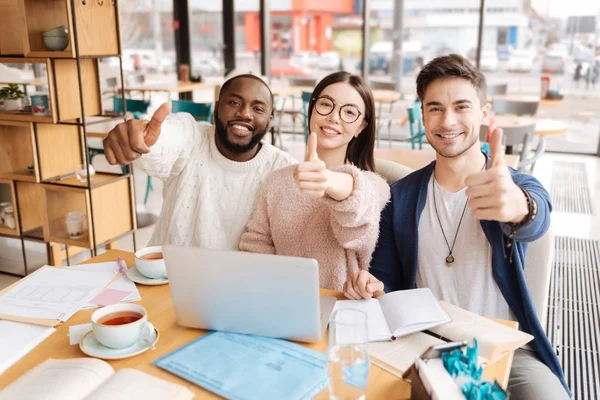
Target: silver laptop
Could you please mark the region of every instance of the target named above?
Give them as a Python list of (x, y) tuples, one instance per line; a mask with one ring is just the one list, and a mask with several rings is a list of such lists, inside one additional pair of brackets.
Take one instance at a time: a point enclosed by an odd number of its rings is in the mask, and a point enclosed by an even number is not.
[(163, 250), (176, 317), (178, 324), (188, 327), (242, 333), (308, 342), (319, 342), (323, 336), (336, 299), (330, 296), (319, 296), (318, 261), (311, 259), (259, 254), (244, 252), (211, 250), (170, 245), (164, 245)]

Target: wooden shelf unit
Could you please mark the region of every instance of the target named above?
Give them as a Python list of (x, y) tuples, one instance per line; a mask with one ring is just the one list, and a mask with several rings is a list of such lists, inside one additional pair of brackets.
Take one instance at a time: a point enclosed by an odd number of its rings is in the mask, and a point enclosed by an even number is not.
[[(7, 55), (22, 55), (28, 57), (75, 58), (75, 36), (71, 0), (1, 0), (0, 5), (0, 12), (3, 22), (0, 26), (0, 54)], [(77, 36), (80, 56), (118, 56), (119, 42), (117, 32), (117, 20), (116, 6), (112, 0), (76, 0), (74, 3), (77, 22)], [(47, 31), (63, 25), (68, 29), (69, 44), (64, 51), (52, 51), (47, 49), (43, 42), (43, 33)]]
[[(10, 58), (0, 57), (0, 63), (39, 64), (46, 64), (46, 79), (48, 90), (49, 116), (35, 116), (27, 112), (18, 112), (0, 111), (0, 120), (25, 122), (56, 123), (81, 118), (80, 95), (76, 60), (70, 59), (28, 58)], [(80, 61), (84, 107), (86, 116), (93, 116), (102, 114), (98, 59), (82, 59)]]
[(21, 218), (21, 223), (24, 236), (28, 234), (30, 238), (43, 239), (43, 233), (41, 236), (39, 232), (43, 229), (44, 221), (44, 212), (46, 208), (46, 201), (45, 192), (40, 184), (25, 182), (15, 182), (17, 194), (18, 194), (19, 211)]
[(83, 161), (81, 154), (80, 127), (73, 125), (36, 124), (29, 122), (0, 121), (0, 178), (29, 182), (40, 182), (74, 173)]
[[(44, 228), (45, 241), (81, 247), (91, 249), (95, 240), (96, 244), (104, 243), (134, 229), (132, 216), (133, 208), (131, 202), (130, 181), (128, 175), (119, 179), (112, 175), (104, 174), (97, 174), (93, 177), (102, 185), (92, 188), (90, 198), (90, 192), (87, 188), (50, 184), (41, 184), (46, 193), (46, 210)], [(87, 223), (86, 232), (81, 238), (73, 239), (69, 237), (65, 221), (68, 213), (75, 211), (85, 213)], [(92, 230), (91, 215), (93, 207), (94, 230)]]
[[(115, 0), (0, 0), (0, 63), (42, 65), (42, 76), (13, 83), (24, 86), (25, 91), (45, 87), (42, 91), (48, 94), (48, 116), (33, 116), (28, 108), (16, 112), (0, 111), (0, 185), (10, 188), (0, 200), (13, 203), (17, 228), (11, 229), (0, 226), (0, 235), (25, 240), (47, 242), (55, 266), (67, 255), (90, 248), (94, 254), (99, 245), (111, 246), (116, 239), (135, 230), (136, 224), (133, 178), (130, 174), (120, 175), (98, 173), (91, 178), (90, 184), (78, 181), (74, 173), (87, 158), (88, 150), (85, 146), (82, 124), (86, 118), (103, 114), (100, 84), (99, 57), (120, 57), (119, 18)], [(67, 26), (69, 46), (63, 51), (49, 51), (43, 43), (43, 33), (62, 25)], [(68, 236), (65, 217), (72, 211), (81, 211), (86, 215), (87, 231), (81, 238), (73, 239)], [(69, 252), (62, 250), (62, 246), (69, 246)], [(0, 82), (1, 87), (11, 82)]]
[(33, 123), (29, 122), (22, 122), (0, 121), (0, 178), (23, 181), (34, 182), (39, 182), (39, 178), (37, 151), (35, 140)]
[(0, 234), (5, 235), (11, 236), (18, 237), (20, 236), (19, 223), (18, 225), (19, 211), (17, 206), (16, 198), (15, 194), (16, 188), (14, 181), (10, 180), (0, 179), (0, 186), (8, 186), (10, 193), (10, 201), (13, 207), (15, 222), (15, 228), (13, 229), (3, 224), (0, 224)]

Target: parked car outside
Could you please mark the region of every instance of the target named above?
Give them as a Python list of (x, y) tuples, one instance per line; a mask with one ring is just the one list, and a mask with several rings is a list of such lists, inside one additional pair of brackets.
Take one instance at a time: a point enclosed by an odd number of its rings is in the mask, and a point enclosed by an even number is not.
[(543, 59), (541, 71), (543, 73), (550, 73), (565, 74), (565, 68), (567, 59), (564, 55), (560, 53), (548, 52)]
[(292, 59), (271, 59), (271, 74), (273, 77), (280, 78), (284, 77), (291, 78), (297, 77), (298, 78), (312, 78), (312, 68), (308, 66), (301, 66), (297, 65), (290, 60)]
[(340, 68), (341, 58), (338, 52), (332, 51), (324, 52), (319, 56), (319, 62), (318, 64), (319, 68), (326, 70), (337, 70)]
[(531, 51), (525, 50), (515, 50), (511, 55), (508, 62), (508, 70), (515, 72), (531, 72), (533, 68), (534, 60), (534, 55)]
[(192, 60), (192, 75), (197, 76), (199, 75), (204, 77), (209, 76), (216, 76), (221, 75), (223, 70), (217, 61), (211, 58), (199, 58)]
[(319, 57), (317, 53), (313, 51), (301, 51), (292, 54), (290, 58), (291, 62), (295, 65), (304, 67), (302, 66), (316, 67), (319, 63)]

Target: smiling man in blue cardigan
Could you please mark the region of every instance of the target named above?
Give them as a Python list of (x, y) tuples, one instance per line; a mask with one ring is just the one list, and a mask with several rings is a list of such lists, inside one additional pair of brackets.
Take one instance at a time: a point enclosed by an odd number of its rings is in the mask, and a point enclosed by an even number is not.
[(436, 161), (392, 185), (392, 198), (382, 213), (379, 242), (371, 263), (370, 271), (356, 271), (344, 286), (346, 297), (353, 299), (377, 297), (387, 292), (418, 287), (429, 287), (439, 298), (484, 316), (518, 321), (521, 329), (533, 335), (534, 339), (529, 346), (516, 350), (508, 386), (512, 399), (568, 399), (570, 395), (561, 367), (537, 317), (524, 276), (524, 261), (528, 243), (542, 237), (550, 225), (551, 204), (548, 193), (536, 179), (510, 168), (505, 164), (502, 146), (502, 130), (490, 128), (493, 133), (490, 143), (490, 158), (480, 151), (479, 130), (488, 113), (485, 77), (462, 56), (450, 55), (434, 59), (422, 69), (417, 79), (417, 92), (422, 104), (424, 125), (428, 141), (436, 151)]

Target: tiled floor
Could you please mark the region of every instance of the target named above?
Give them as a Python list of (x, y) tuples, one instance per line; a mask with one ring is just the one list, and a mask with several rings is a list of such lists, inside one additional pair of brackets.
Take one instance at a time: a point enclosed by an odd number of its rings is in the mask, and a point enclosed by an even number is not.
[[(552, 175), (552, 164), (556, 161), (568, 161), (585, 163), (593, 208), (595, 208), (595, 215), (584, 215), (568, 213), (553, 212), (552, 219), (552, 225), (556, 235), (581, 238), (600, 239), (600, 216), (597, 212), (600, 204), (600, 158), (589, 156), (582, 156), (566, 155), (555, 153), (546, 153), (538, 162), (535, 168), (534, 175), (550, 190)], [(146, 205), (142, 205), (146, 187), (146, 175), (141, 172), (136, 172), (135, 182), (138, 210), (152, 213), (158, 215), (162, 205), (162, 184), (158, 179), (153, 179), (153, 187)], [(283, 135), (283, 148), (297, 159), (302, 159), (304, 155), (304, 139), (302, 135)], [(22, 261), (20, 241), (12, 240), (10, 251), (6, 251), (0, 257), (2, 263), (11, 262), (21, 266)], [(150, 239), (154, 226), (139, 229), (136, 233), (137, 248), (144, 247)], [(15, 277), (0, 272), (0, 290), (19, 279)], [(131, 236), (118, 241), (117, 248), (125, 250), (133, 251), (133, 242)], [(99, 170), (111, 170), (116, 168), (107, 164), (103, 157), (95, 157), (94, 166)], [(90, 252), (84, 252), (71, 258), (71, 263), (77, 263), (89, 258)], [(39, 265), (43, 264), (45, 255), (43, 245), (41, 252), (41, 260)], [(393, 143), (392, 147), (405, 147), (406, 144)], [(9, 261), (4, 260), (7, 253), (10, 253)], [(388, 143), (384, 141), (381, 147), (388, 147)]]

